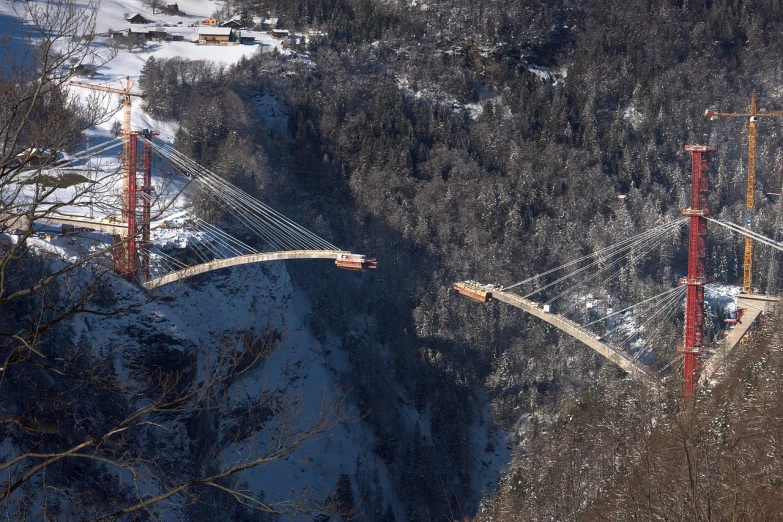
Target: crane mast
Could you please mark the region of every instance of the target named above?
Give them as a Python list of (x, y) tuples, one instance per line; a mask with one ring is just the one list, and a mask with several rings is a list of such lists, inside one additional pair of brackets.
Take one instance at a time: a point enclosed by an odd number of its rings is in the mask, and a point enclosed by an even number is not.
[(70, 81), (69, 85), (97, 91), (119, 94), (123, 96), (124, 119), (123, 132), (123, 192), (121, 209), (123, 220), (127, 222), (127, 205), (128, 207), (127, 195), (129, 188), (128, 182), (130, 173), (129, 163), (130, 151), (131, 113), (131, 96), (143, 97), (143, 94), (139, 93), (131, 92), (131, 84), (130, 77), (126, 75), (126, 85), (125, 89), (121, 89), (100, 85), (87, 84), (82, 82)]
[[(744, 219), (744, 226), (749, 230), (753, 229), (755, 205), (755, 176), (756, 142), (756, 108), (755, 95), (752, 95), (749, 120), (748, 137), (748, 155), (747, 180), (746, 205)], [(752, 293), (752, 276), (753, 242), (751, 238), (746, 236), (745, 241), (743, 271), (743, 292), (747, 294)]]
[[(95, 85), (72, 81), (68, 83), (74, 86), (102, 92), (118, 94), (123, 96), (124, 119), (123, 132), (123, 159), (122, 170), (123, 188), (121, 196), (121, 220), (128, 224), (125, 236), (119, 234), (114, 236), (114, 243), (119, 246), (113, 250), (114, 269), (130, 281), (136, 281), (137, 253), (138, 249), (149, 252), (150, 240), (149, 234), (151, 175), (151, 150), (148, 142), (156, 132), (144, 131), (131, 131), (131, 96), (143, 97), (143, 94), (132, 92), (130, 77), (126, 77), (126, 84), (124, 90), (101, 85)], [(142, 198), (142, 221), (138, 222), (136, 212), (139, 193), (136, 176), (137, 160), (136, 152), (137, 138), (141, 135), (145, 140), (144, 165), (144, 182), (140, 191), (147, 196)], [(149, 277), (148, 256), (143, 256), (141, 267), (145, 276)], [(136, 239), (137, 225), (140, 225), (142, 240), (138, 245)]]
[[(752, 229), (755, 221), (755, 181), (756, 159), (756, 124), (759, 117), (778, 117), (783, 116), (783, 111), (757, 111), (755, 95), (753, 93), (749, 113), (719, 113), (708, 109), (704, 115), (713, 119), (720, 117), (739, 117), (748, 118), (748, 155), (746, 204), (743, 219), (745, 228)], [(753, 240), (746, 236), (745, 241), (743, 271), (743, 292), (748, 294), (752, 293), (753, 277), (752, 273), (753, 257)]]

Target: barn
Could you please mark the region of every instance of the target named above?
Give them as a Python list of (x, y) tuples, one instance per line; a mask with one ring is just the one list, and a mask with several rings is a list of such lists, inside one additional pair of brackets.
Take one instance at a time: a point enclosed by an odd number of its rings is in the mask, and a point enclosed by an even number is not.
[(237, 20), (236, 19), (232, 19), (227, 21), (220, 24), (220, 27), (236, 29), (238, 29), (242, 28), (242, 24)]
[(147, 23), (147, 19), (145, 17), (138, 13), (135, 14), (127, 18), (127, 21), (132, 24), (145, 24)]
[(237, 38), (234, 30), (230, 28), (216, 27), (207, 27), (199, 29), (198, 43), (205, 44), (224, 44), (236, 42)]

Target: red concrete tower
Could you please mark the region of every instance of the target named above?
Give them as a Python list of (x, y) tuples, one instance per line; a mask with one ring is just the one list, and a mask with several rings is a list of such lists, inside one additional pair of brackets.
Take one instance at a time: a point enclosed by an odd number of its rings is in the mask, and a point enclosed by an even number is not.
[(706, 217), (709, 213), (708, 204), (708, 187), (709, 153), (718, 149), (714, 146), (688, 145), (683, 149), (691, 153), (692, 159), (691, 173), (692, 177), (692, 187), (690, 207), (682, 210), (682, 215), (690, 217), (688, 270), (687, 277), (680, 280), (680, 284), (687, 285), (685, 317), (684, 343), (682, 349), (684, 356), (684, 372), (683, 395), (686, 400), (691, 396), (699, 368), (699, 356), (702, 345), (704, 301), (704, 286), (706, 282), (706, 271), (705, 267), (707, 222)]

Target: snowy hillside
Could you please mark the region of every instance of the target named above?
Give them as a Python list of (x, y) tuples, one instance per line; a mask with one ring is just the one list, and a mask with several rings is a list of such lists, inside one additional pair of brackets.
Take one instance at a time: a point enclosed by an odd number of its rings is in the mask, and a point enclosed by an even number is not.
[[(280, 41), (266, 32), (244, 30), (241, 34), (254, 37), (255, 41), (248, 44), (226, 46), (197, 44), (200, 22), (211, 16), (219, 5), (213, 1), (197, 0), (182, 3), (180, 14), (155, 14), (140, 0), (119, 1), (115, 0), (101, 0), (96, 27), (98, 38), (90, 56), (86, 57), (84, 63), (96, 66), (94, 76), (79, 81), (116, 88), (125, 88), (125, 77), (130, 77), (132, 84), (137, 85), (140, 72), (149, 57), (164, 58), (177, 57), (196, 60), (207, 60), (230, 65), (256, 52), (271, 52), (274, 48), (285, 54)], [(113, 45), (108, 33), (128, 30), (132, 25), (125, 18), (136, 13), (141, 14), (148, 20), (148, 24), (133, 24), (133, 27), (153, 28), (162, 26), (166, 33), (182, 39), (175, 41), (147, 42), (144, 47), (131, 50)], [(177, 127), (173, 122), (155, 121), (140, 110), (138, 100), (133, 98), (132, 127), (136, 129), (153, 128), (161, 132), (160, 139), (171, 142)], [(24, 16), (24, 3), (3, 1), (0, 5), (0, 32), (18, 35), (21, 29), (18, 19)], [(114, 122), (122, 122), (122, 113), (118, 112), (114, 117), (93, 131), (93, 135), (107, 138)], [(92, 92), (77, 88), (73, 88), (74, 95), (85, 98)], [(20, 38), (19, 45), (24, 43)]]
[[(302, 422), (317, 415), (323, 399), (339, 400), (339, 390), (335, 389), (323, 346), (316, 342), (304, 324), (307, 297), (295, 293), (282, 263), (273, 263), (246, 267), (209, 275), (207, 280), (178, 289), (172, 296), (117, 316), (100, 318), (84, 316), (77, 320), (77, 335), (89, 337), (95, 351), (120, 351), (114, 362), (118, 375), (127, 374), (137, 358), (153, 352), (164, 358), (176, 351), (192, 355), (195, 349), (200, 360), (218, 352), (225, 341), (238, 331), (252, 332), (259, 335), (270, 329), (283, 332), (283, 342), (258, 370), (237, 382), (234, 388), (225, 393), (226, 397), (252, 398), (267, 390), (278, 388), (287, 396), (302, 401)], [(385, 469), (368, 452), (374, 439), (357, 421), (357, 416), (347, 404), (344, 410), (348, 422), (341, 424), (302, 450), (283, 460), (247, 472), (240, 478), (248, 483), (255, 495), (263, 491), (268, 500), (289, 498), (291, 492), (308, 486), (325, 495), (334, 488), (341, 473), (354, 474), (356, 461), (359, 456), (379, 478), (385, 491), (391, 491)], [(134, 286), (117, 279), (112, 289), (117, 300), (124, 304), (143, 302), (145, 296)], [(225, 460), (228, 464), (263, 441), (269, 434), (263, 430), (252, 437), (226, 449)], [(175, 432), (165, 439), (172, 452), (191, 443), (188, 432)], [(231, 436), (236, 427), (221, 426), (223, 436)]]

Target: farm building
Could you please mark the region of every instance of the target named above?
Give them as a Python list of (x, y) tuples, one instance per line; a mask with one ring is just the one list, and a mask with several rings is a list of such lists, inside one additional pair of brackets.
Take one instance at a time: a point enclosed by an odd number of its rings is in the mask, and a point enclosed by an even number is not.
[(278, 38), (287, 39), (289, 36), (289, 32), (288, 30), (280, 29), (272, 29), (271, 33), (273, 37)]
[(234, 19), (227, 21), (220, 24), (220, 27), (226, 28), (226, 27), (235, 29), (239, 29), (243, 26), (242, 25), (238, 20)]
[(168, 35), (163, 28), (155, 28), (149, 30), (147, 34), (147, 38), (151, 40), (162, 41), (167, 39)]
[(34, 148), (28, 148), (16, 155), (12, 163), (16, 165), (40, 166), (56, 164), (60, 159), (60, 155), (55, 152), (49, 150)]
[(203, 28), (199, 30), (199, 43), (220, 44), (231, 43), (236, 42), (237, 38), (235, 31), (230, 28), (224, 28), (210, 27), (208, 28)]
[(128, 29), (127, 33), (122, 33), (116, 32), (111, 36), (118, 37), (137, 37), (149, 40), (162, 41), (172, 39), (170, 35), (165, 30), (163, 27), (157, 26), (159, 27), (132, 27)]
[(147, 19), (139, 13), (135, 13), (127, 18), (127, 21), (132, 24), (145, 24), (147, 23)]
[(82, 77), (91, 77), (95, 75), (97, 71), (97, 66), (93, 64), (86, 64), (82, 63), (76, 65), (71, 68), (71, 71), (76, 75)]

